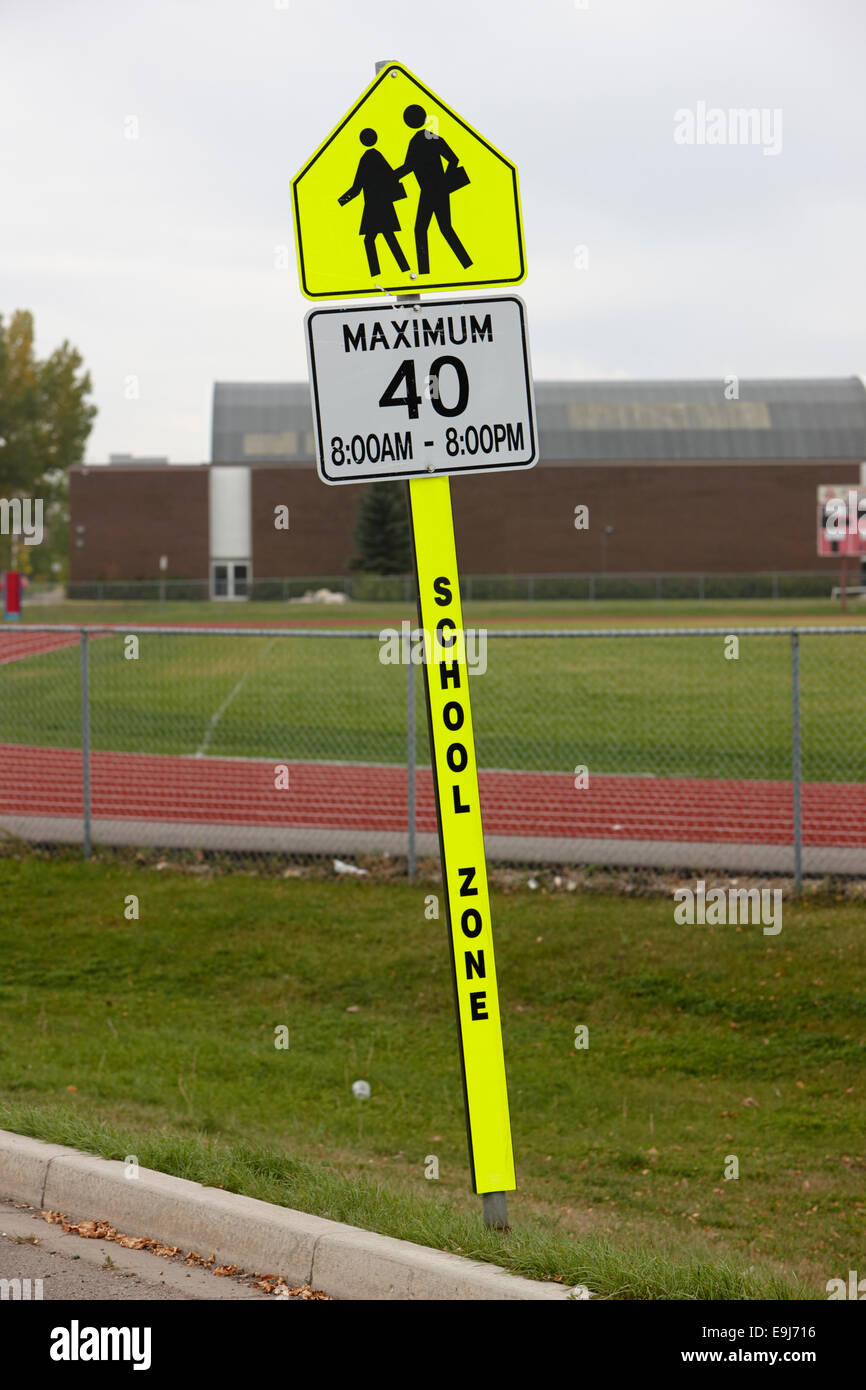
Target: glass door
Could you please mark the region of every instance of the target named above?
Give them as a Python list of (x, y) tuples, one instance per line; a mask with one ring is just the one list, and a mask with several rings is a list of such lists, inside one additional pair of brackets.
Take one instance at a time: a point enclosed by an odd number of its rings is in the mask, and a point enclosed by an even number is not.
[(212, 598), (223, 600), (243, 600), (249, 598), (249, 590), (251, 566), (248, 560), (240, 561), (227, 560), (212, 563)]

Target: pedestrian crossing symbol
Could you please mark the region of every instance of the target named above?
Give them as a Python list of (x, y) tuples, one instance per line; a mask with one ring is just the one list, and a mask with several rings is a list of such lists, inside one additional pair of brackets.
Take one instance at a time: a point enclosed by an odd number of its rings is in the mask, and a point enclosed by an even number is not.
[(402, 66), (393, 62), (382, 69), (357, 102), (292, 181), (294, 223), (302, 293), (311, 300), (515, 284), (526, 277), (517, 167)]

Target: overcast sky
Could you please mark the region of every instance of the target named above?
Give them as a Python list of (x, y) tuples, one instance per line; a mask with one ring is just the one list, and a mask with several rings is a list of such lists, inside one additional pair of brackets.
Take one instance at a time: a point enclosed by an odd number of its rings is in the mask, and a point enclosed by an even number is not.
[[(194, 462), (210, 458), (210, 397), (214, 380), (306, 380), (302, 320), (309, 306), (297, 287), (289, 181), (370, 80), (375, 59), (397, 58), (518, 164), (529, 270), (520, 292), (527, 301), (536, 379), (862, 375), (866, 220), (864, 172), (866, 4), (851, 0), (533, 0), (23, 0), (0, 0), (2, 238), (0, 311), (33, 310), (41, 354), (69, 337), (91, 369), (99, 415), (86, 452), (92, 462), (122, 451)], [(674, 140), (675, 112), (708, 108), (765, 108), (777, 154), (758, 144), (680, 144)], [(288, 269), (276, 269), (277, 247), (291, 247)], [(127, 399), (130, 376), (139, 382), (139, 399)], [(583, 246), (588, 265), (577, 269), (575, 248)]]

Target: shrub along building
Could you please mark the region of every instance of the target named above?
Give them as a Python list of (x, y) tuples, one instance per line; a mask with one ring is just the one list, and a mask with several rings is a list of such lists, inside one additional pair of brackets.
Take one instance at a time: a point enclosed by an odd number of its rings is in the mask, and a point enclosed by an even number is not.
[[(737, 399), (726, 399), (724, 381), (536, 382), (541, 461), (533, 470), (451, 480), (461, 572), (465, 575), (712, 575), (769, 572), (835, 576), (834, 562), (816, 555), (816, 486), (821, 483), (859, 484), (866, 453), (866, 391), (858, 378), (740, 381)], [(96, 581), (197, 580), (217, 598), (279, 591), (265, 580), (347, 576), (355, 549), (353, 534), (363, 491), (372, 484), (335, 488), (322, 484), (315, 469), (310, 398), (306, 384), (215, 384), (211, 463), (183, 465), (114, 455), (107, 465), (79, 465), (70, 472), (70, 578), (73, 585)]]

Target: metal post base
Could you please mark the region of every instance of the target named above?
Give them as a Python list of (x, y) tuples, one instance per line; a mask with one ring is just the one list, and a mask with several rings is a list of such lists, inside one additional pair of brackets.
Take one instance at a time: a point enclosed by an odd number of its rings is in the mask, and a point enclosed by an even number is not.
[(505, 1231), (511, 1230), (508, 1222), (506, 1196), (505, 1192), (482, 1193), (482, 1202), (484, 1221), (486, 1226)]

